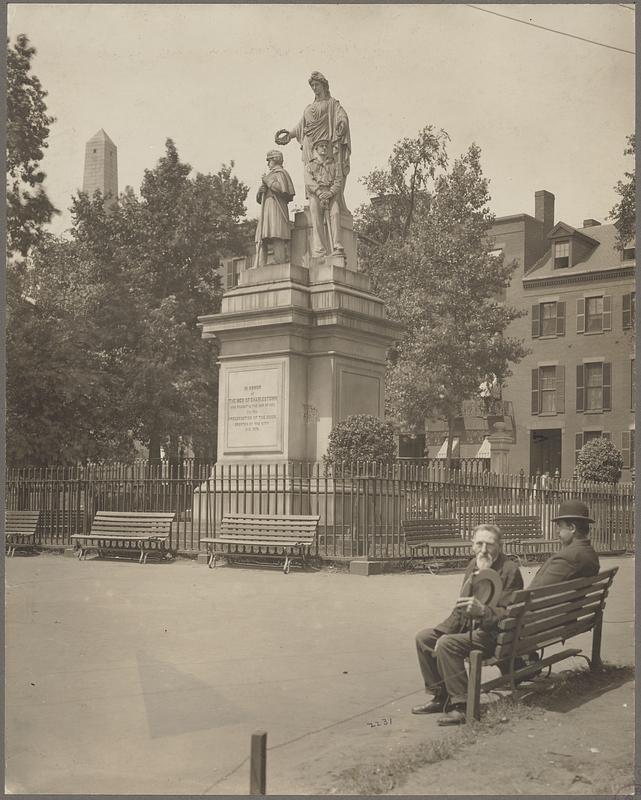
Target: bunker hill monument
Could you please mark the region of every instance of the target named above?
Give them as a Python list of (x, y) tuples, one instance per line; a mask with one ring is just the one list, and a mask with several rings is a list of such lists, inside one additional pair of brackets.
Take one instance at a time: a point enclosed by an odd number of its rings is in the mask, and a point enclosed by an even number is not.
[(308, 82), (315, 95), (295, 127), (277, 131), (274, 142), (283, 147), (295, 139), (300, 146), (307, 206), (290, 222), (287, 207), (295, 192), (280, 150), (267, 152), (268, 171), (263, 175), (256, 199), (261, 205), (255, 239), (257, 251), (251, 267), (240, 273), (238, 285), (224, 293), (220, 313), (200, 317), (203, 338), (216, 338), (220, 346), (218, 463), (318, 461), (326, 452), (329, 433), (335, 423), (354, 413), (384, 414), (385, 351), (397, 334), (397, 325), (386, 319), (382, 301), (371, 293), (368, 276), (358, 271), (356, 240), (352, 218), (345, 201), (345, 185), (350, 166), (351, 140), (349, 119), (341, 103), (331, 96), (328, 81), (320, 72), (313, 72)]

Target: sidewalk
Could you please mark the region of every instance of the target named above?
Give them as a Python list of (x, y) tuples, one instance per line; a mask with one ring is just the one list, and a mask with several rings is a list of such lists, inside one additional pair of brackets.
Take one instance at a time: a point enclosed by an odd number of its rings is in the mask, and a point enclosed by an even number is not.
[[(247, 794), (249, 738), (256, 729), (268, 731), (268, 793), (331, 793), (337, 776), (365, 758), (384, 759), (390, 752), (442, 735), (433, 718), (411, 716), (409, 709), (423, 697), (414, 647), (415, 631), (446, 616), (458, 592), (462, 575), (399, 574), (365, 577), (327, 571), (311, 572), (229, 568), (210, 569), (190, 561), (161, 564), (74, 560), (43, 554), (6, 560), (6, 784), (10, 793), (107, 794)], [(633, 607), (634, 559), (607, 558), (602, 566), (621, 566), (606, 607), (603, 654), (609, 662), (632, 663), (634, 644)], [(574, 640), (589, 651), (590, 637)], [(566, 661), (558, 669), (585, 663)]]

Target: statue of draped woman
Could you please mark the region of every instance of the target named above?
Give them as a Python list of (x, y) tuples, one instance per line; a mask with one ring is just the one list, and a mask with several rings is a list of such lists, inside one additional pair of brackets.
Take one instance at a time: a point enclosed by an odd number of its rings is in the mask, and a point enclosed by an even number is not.
[(303, 165), (307, 168), (314, 155), (315, 144), (324, 141), (329, 142), (333, 157), (337, 163), (342, 179), (341, 189), (337, 198), (341, 211), (349, 213), (345, 204), (344, 193), (346, 178), (350, 168), (351, 143), (348, 117), (340, 102), (331, 96), (327, 79), (319, 72), (313, 72), (308, 82), (314, 93), (314, 101), (305, 108), (298, 124), (291, 129), (280, 129), (275, 136), (276, 144), (287, 145), (294, 137), (301, 146)]

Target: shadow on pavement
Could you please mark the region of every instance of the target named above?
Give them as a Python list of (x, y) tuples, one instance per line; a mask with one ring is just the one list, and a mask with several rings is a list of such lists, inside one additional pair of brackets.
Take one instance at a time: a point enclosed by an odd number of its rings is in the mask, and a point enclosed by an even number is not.
[(634, 680), (634, 666), (621, 666), (605, 665), (602, 672), (592, 673), (586, 670), (578, 671), (568, 670), (538, 682), (532, 687), (532, 693), (522, 696), (532, 705), (542, 709), (562, 713), (567, 713), (597, 698)]

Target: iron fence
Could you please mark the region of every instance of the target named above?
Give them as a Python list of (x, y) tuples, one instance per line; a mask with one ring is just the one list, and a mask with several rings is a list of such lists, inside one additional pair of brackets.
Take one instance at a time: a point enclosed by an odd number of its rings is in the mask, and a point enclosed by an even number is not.
[(179, 463), (90, 464), (85, 466), (8, 469), (6, 479), (7, 510), (41, 510), (38, 539), (41, 544), (69, 546), (72, 533), (86, 533), (97, 510), (175, 512), (170, 544), (173, 551), (194, 553), (201, 550), (200, 538), (214, 535), (223, 513), (276, 514), (319, 514), (320, 520), (316, 549), (319, 556), (331, 559), (359, 557), (392, 559), (408, 557), (403, 534), (403, 520), (422, 517), (454, 520), (462, 537), (470, 539), (475, 525), (504, 515), (537, 517), (544, 537), (556, 538), (552, 518), (563, 500), (578, 497), (587, 503), (594, 521), (592, 541), (599, 551), (634, 551), (634, 484), (603, 485), (538, 476), (502, 475), (476, 470), (448, 470), (444, 464), (397, 462), (389, 465), (363, 462), (330, 466), (319, 463), (256, 463), (212, 465), (191, 461)]

